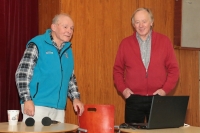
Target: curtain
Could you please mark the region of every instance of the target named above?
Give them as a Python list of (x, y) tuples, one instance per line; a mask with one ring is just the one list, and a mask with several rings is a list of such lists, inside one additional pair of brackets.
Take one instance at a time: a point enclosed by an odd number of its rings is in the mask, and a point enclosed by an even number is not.
[[(10, 109), (16, 109), (20, 110), (21, 109), (19, 101), (19, 97), (15, 81), (15, 73), (18, 65), (25, 49), (26, 44), (30, 39), (38, 34), (38, 0), (0, 0), (0, 46), (1, 44), (0, 53), (0, 122), (7, 122), (7, 110)], [(22, 113), (20, 113), (20, 116), (19, 121), (21, 121), (22, 117)]]

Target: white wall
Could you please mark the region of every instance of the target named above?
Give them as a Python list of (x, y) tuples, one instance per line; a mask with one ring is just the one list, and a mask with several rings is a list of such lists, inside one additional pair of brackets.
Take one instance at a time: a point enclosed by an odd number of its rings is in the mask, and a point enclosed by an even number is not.
[(182, 3), (182, 29), (181, 46), (183, 47), (200, 48), (200, 28), (199, 24), (200, 20), (200, 13), (199, 9), (200, 5), (200, 0), (183, 0)]

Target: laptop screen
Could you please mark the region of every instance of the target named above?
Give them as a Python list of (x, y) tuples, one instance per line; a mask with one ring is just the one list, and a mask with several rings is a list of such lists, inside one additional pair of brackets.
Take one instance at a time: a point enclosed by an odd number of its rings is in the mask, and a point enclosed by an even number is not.
[(143, 124), (140, 127), (139, 125), (141, 124), (137, 123), (132, 123), (129, 125), (133, 126), (136, 125), (136, 127), (138, 127), (150, 129), (163, 128), (173, 128), (180, 127), (184, 125), (187, 108), (189, 99), (189, 96), (154, 96), (152, 100), (152, 102), (149, 119), (148, 123), (145, 124), (148, 124), (144, 127)]

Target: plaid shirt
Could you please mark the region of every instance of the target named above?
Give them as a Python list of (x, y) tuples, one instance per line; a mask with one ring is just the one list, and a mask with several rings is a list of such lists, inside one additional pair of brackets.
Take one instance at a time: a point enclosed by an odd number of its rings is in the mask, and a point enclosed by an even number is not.
[(147, 72), (147, 70), (149, 65), (151, 52), (151, 35), (152, 31), (151, 30), (146, 40), (144, 42), (136, 31), (136, 37), (138, 41), (140, 49), (141, 57), (144, 65), (146, 69)]
[[(21, 98), (23, 102), (28, 100), (32, 100), (31, 96), (30, 95), (30, 91), (29, 84), (31, 79), (33, 75), (33, 70), (35, 65), (36, 65), (38, 57), (38, 50), (35, 44), (34, 43), (30, 43), (25, 51), (23, 56), (20, 62), (15, 75), (16, 83), (20, 98)], [(78, 88), (76, 78), (74, 72), (73, 70), (73, 72), (70, 79), (69, 84), (68, 97), (72, 100), (76, 99), (74, 98), (80, 99), (80, 93), (78, 92)], [(53, 42), (54, 46), (59, 50), (57, 47), (55, 42)]]

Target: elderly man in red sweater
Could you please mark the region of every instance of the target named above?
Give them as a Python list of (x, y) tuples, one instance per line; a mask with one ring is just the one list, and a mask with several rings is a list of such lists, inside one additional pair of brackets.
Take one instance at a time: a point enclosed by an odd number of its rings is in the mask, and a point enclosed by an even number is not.
[(126, 102), (125, 109), (125, 123), (141, 123), (145, 121), (145, 117), (148, 122), (152, 98), (155, 95), (165, 96), (167, 94), (176, 86), (179, 76), (179, 70), (178, 65), (172, 44), (167, 36), (163, 35), (152, 30), (153, 24), (154, 19), (152, 13), (149, 9), (145, 8), (138, 8), (134, 13), (132, 17), (132, 24), (136, 31), (130, 36), (122, 40), (117, 53), (114, 65), (113, 74), (114, 78), (114, 82), (117, 89), (124, 97)]

